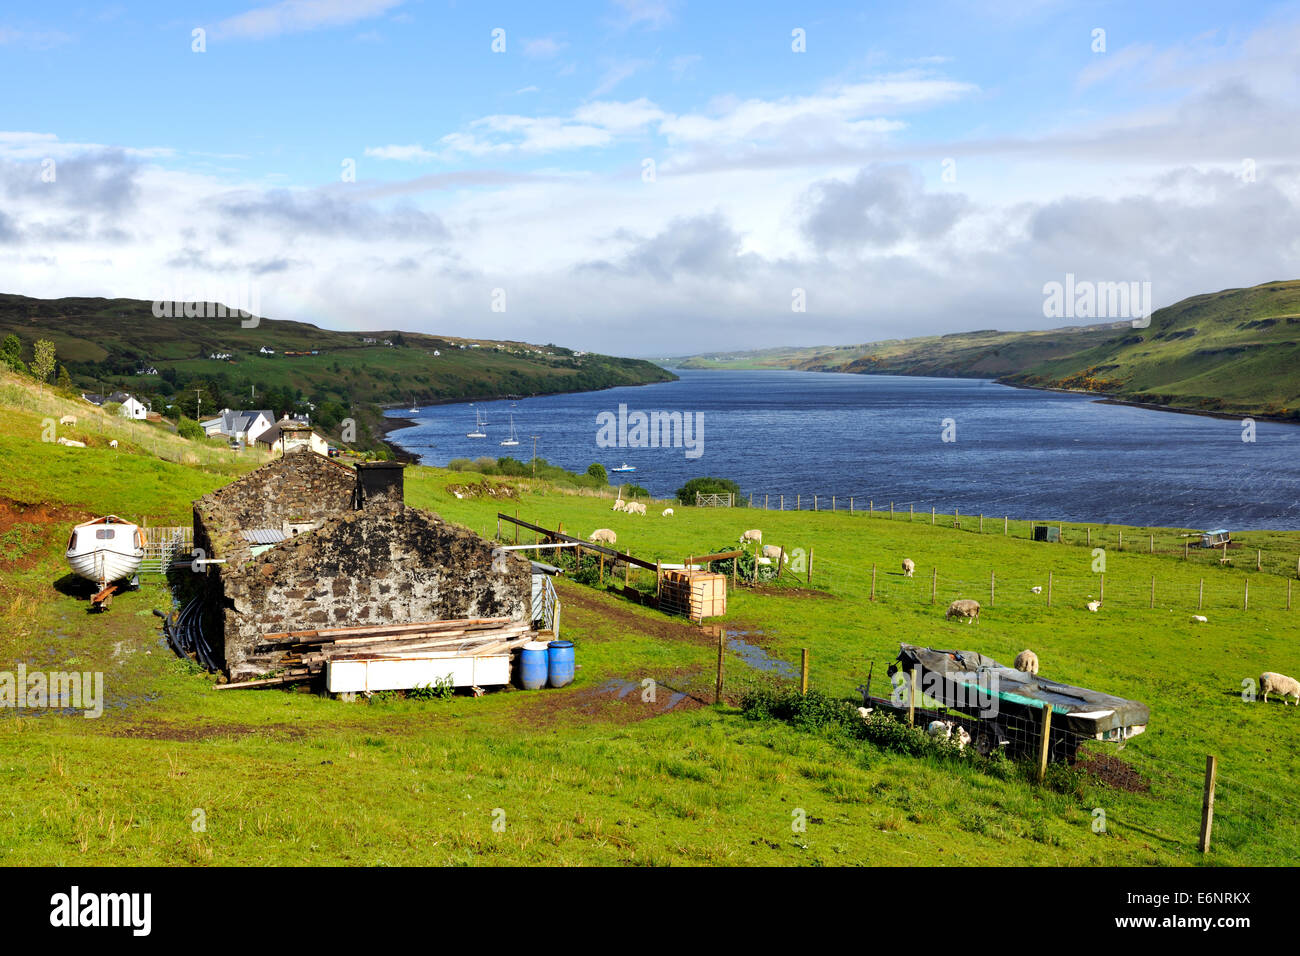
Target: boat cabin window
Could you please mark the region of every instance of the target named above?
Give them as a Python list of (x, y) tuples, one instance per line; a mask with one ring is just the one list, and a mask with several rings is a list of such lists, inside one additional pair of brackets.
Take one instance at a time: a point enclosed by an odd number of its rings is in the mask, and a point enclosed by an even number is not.
[(100, 540), (107, 540), (115, 538), (115, 529), (111, 528), (101, 528), (96, 530), (96, 538)]
[(68, 544), (68, 550), (73, 550), (76, 546), (77, 534), (75, 529), (71, 534)]

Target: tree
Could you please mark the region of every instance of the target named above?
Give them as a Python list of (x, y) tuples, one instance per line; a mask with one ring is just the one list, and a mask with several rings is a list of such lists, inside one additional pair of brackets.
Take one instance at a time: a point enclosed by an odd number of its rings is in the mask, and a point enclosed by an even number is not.
[(0, 364), (7, 367), (16, 372), (22, 372), (26, 370), (25, 366), (21, 359), (22, 346), (21, 341), (15, 333), (6, 336), (0, 348)]
[(65, 366), (60, 363), (58, 374), (56, 381), (56, 387), (60, 392), (73, 397), (76, 393), (72, 380)]
[(714, 477), (698, 477), (690, 480), (682, 487), (677, 490), (676, 495), (679, 502), (684, 505), (695, 505), (696, 493), (705, 494), (733, 494), (733, 504), (738, 505), (742, 503), (739, 486), (736, 482), (726, 479)]
[(55, 346), (52, 341), (43, 339), (35, 341), (34, 350), (34, 356), (31, 366), (32, 375), (40, 382), (47, 382), (55, 367)]
[(587, 469), (586, 474), (591, 477), (599, 480), (601, 484), (608, 484), (608, 476), (605, 467), (599, 463), (592, 463)]

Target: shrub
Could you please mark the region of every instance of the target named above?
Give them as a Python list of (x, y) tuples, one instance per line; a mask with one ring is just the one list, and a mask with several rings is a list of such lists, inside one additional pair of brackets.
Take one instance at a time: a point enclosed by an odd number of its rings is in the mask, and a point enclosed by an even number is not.
[(591, 477), (596, 479), (602, 484), (608, 484), (608, 475), (604, 466), (599, 463), (592, 463), (587, 469), (586, 474)]
[(690, 480), (675, 492), (678, 501), (683, 505), (694, 505), (697, 494), (732, 494), (734, 503), (739, 507), (742, 503), (739, 485), (735, 482), (727, 479), (712, 477), (699, 477)]
[(180, 436), (193, 441), (201, 441), (205, 439), (206, 435), (203, 429), (198, 422), (182, 416), (178, 423), (177, 432)]

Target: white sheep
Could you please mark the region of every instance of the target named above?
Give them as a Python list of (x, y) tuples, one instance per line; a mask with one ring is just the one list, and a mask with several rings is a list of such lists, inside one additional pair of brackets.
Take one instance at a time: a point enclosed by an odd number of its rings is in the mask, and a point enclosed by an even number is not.
[(1276, 693), (1282, 697), (1283, 705), (1286, 706), (1288, 695), (1296, 698), (1297, 705), (1300, 706), (1300, 682), (1293, 678), (1276, 672), (1263, 672), (1260, 677), (1260, 687), (1264, 702), (1267, 703), (1269, 694)]
[(84, 448), (88, 446), (83, 442), (74, 440), (63, 437), (59, 437), (57, 440), (59, 444), (70, 447)]
[(869, 717), (869, 715), (873, 712), (874, 708), (868, 708), (860, 705), (857, 709), (858, 715), (865, 720)]
[(762, 541), (762, 532), (758, 529), (751, 529), (743, 532), (739, 539), (740, 543), (744, 544), (751, 541), (761, 545)]
[(632, 501), (627, 503), (626, 508), (626, 513), (631, 514), (646, 515), (646, 507), (644, 503)]
[(969, 732), (963, 727), (957, 725), (952, 721), (936, 721), (931, 722), (927, 727), (927, 733), (934, 738), (952, 739), (955, 730), (958, 750), (964, 750), (971, 740)]
[(118, 442), (115, 438), (109, 441), (109, 447), (114, 449), (118, 449)]
[(625, 502), (620, 498), (613, 503), (612, 510), (615, 511), (623, 511), (627, 510), (627, 502)]
[(674, 516), (674, 509), (670, 507), (664, 509), (661, 514), (662, 516), (667, 517)]
[(1191, 615), (1191, 622), (1196, 623), (1208, 623), (1208, 617), (1201, 615)]
[(70, 425), (75, 426), (77, 423), (77, 418), (72, 415), (65, 415), (60, 418), (59, 423), (61, 425)]
[(1039, 668), (1039, 661), (1037, 656), (1032, 650), (1026, 649), (1018, 654), (1015, 659), (1014, 664), (1014, 669), (1033, 675), (1037, 675)]
[(762, 545), (762, 555), (767, 558), (772, 560), (781, 559), (783, 564), (788, 564), (790, 559), (788, 554), (785, 553), (783, 547), (772, 545)]
[(593, 543), (599, 543), (612, 545), (616, 543), (617, 539), (615, 532), (610, 529), (601, 528), (594, 531), (589, 538), (589, 541)]
[(963, 617), (968, 624), (973, 620), (978, 622), (981, 607), (978, 601), (967, 599), (960, 599), (952, 602), (946, 612), (945, 619), (950, 620), (954, 617)]
[(902, 568), (904, 576), (909, 578), (913, 577), (915, 569), (915, 564), (911, 558), (904, 558), (902, 561)]
[(1032, 593), (1037, 594), (1041, 594), (1043, 590), (1041, 586), (1035, 586), (1030, 589)]
[(1098, 612), (1103, 603), (1099, 600), (1094, 600), (1086, 603), (1085, 608), (1091, 612)]

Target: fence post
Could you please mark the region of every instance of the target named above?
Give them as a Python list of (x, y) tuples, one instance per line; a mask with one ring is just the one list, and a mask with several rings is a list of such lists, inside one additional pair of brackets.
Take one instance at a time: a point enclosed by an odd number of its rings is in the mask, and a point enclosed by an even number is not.
[(854, 512), (854, 498), (852, 495), (850, 498), (850, 514), (852, 515)]
[(1184, 560), (1188, 560), (1189, 556), (1190, 540), (1185, 538), (1185, 543)]
[(807, 574), (807, 582), (810, 586), (811, 582), (813, 563), (814, 549), (810, 547), (809, 552)]
[(1153, 532), (1150, 536), (1149, 553), (1154, 553), (1154, 535)]
[(661, 566), (661, 561), (657, 559), (656, 562), (656, 586), (655, 590), (656, 600), (657, 602), (660, 596), (661, 577), (662, 573)]
[(936, 510), (934, 506), (932, 506), (931, 524), (934, 525), (935, 523), (935, 512)]
[(836, 496), (832, 494), (832, 511), (836, 511)]
[(724, 673), (725, 631), (724, 627), (718, 626), (718, 635), (717, 672), (716, 678), (715, 693), (715, 705), (721, 703), (723, 691)]
[(893, 500), (890, 503), (890, 514), (891, 520), (894, 516), (895, 509)]
[(983, 534), (983, 529), (984, 517), (982, 513), (979, 516), (979, 532)]
[(1051, 608), (1053, 585), (1053, 572), (1049, 571), (1049, 580), (1047, 592), (1047, 607)]
[(777, 567), (776, 578), (779, 580), (781, 573), (784, 562), (784, 547), (781, 546), (778, 558), (778, 563)]
[(765, 492), (764, 497), (764, 511), (768, 510), (768, 500), (769, 496)]
[(814, 498), (814, 512), (818, 511), (818, 497), (815, 493)]
[(873, 563), (872, 568), (871, 587), (870, 600), (874, 602), (876, 598), (876, 584), (877, 566)]
[(935, 604), (937, 593), (937, 564), (932, 570), (932, 584), (931, 605)]
[(1103, 572), (1100, 576), (1100, 588), (1099, 601), (1104, 602), (1104, 588), (1105, 578)]
[(796, 500), (796, 510), (801, 510), (801, 493), (797, 493)]
[(1043, 714), (1041, 726), (1041, 736), (1039, 757), (1037, 773), (1037, 781), (1041, 783), (1044, 780), (1050, 751), (1050, 734), (1052, 709), (1049, 704), (1044, 703), (1042, 708)]
[(953, 528), (960, 528), (960, 517), (959, 508), (954, 507)]
[(1203, 794), (1201, 827), (1199, 847), (1201, 853), (1208, 853), (1210, 847), (1217, 771), (1217, 757), (1213, 755), (1207, 755)]
[(780, 510), (783, 511), (784, 509), (784, 496), (782, 493), (780, 496)]
[(995, 597), (995, 572), (990, 572), (990, 607), (994, 607)]
[(1009, 527), (1009, 518), (1006, 516), (1004, 516), (1004, 536), (1008, 535)]
[(808, 648), (803, 648), (801, 655), (801, 694), (805, 697), (808, 691), (809, 677), (809, 666), (810, 656)]
[(1089, 525), (1086, 532), (1087, 536), (1086, 540), (1087, 542), (1087, 547), (1091, 548), (1091, 529)]
[(1122, 529), (1118, 533), (1118, 541), (1117, 550), (1122, 551)]
[(1257, 572), (1262, 570), (1262, 550), (1257, 550)]

